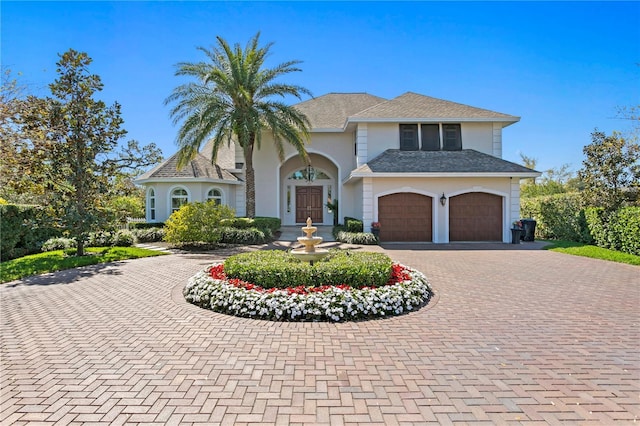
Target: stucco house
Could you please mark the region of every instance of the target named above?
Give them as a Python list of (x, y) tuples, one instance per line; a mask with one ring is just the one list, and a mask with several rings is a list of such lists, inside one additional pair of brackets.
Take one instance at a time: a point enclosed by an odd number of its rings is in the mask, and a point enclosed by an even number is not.
[[(371, 222), (381, 222), (380, 238), (384, 241), (415, 241), (439, 243), (458, 241), (510, 241), (510, 224), (519, 218), (520, 179), (540, 176), (539, 172), (502, 159), (502, 129), (519, 121), (519, 117), (408, 92), (390, 100), (364, 93), (332, 93), (299, 103), (295, 106), (307, 115), (312, 125), (310, 143), (307, 147), (312, 165), (306, 166), (293, 148), (285, 145), (285, 160), (281, 162), (265, 134), (260, 150), (254, 152), (257, 215), (279, 217), (284, 225), (302, 224), (309, 216), (318, 225), (332, 225), (335, 213), (341, 219), (346, 216), (361, 218), (367, 228)], [(216, 164), (211, 164), (210, 147), (206, 146), (184, 170), (176, 171), (177, 154), (136, 180), (147, 189), (146, 220), (162, 222), (185, 202), (212, 199), (233, 207), (239, 217), (245, 214), (242, 149), (232, 146), (220, 152)], [(339, 212), (329, 210), (325, 203), (336, 198), (339, 202)]]

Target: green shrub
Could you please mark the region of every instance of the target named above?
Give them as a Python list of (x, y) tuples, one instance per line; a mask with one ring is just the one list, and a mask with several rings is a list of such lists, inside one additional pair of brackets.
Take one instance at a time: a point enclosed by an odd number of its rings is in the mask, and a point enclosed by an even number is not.
[(46, 252), (57, 250), (63, 250), (76, 247), (76, 241), (71, 238), (57, 237), (59, 238), (52, 238), (46, 241), (41, 247), (41, 251)]
[(2, 204), (0, 207), (0, 259), (2, 261), (21, 257), (25, 255), (39, 252), (42, 244), (50, 238), (62, 235), (60, 231), (52, 225), (53, 221), (48, 217), (44, 208), (40, 206), (22, 206), (7, 204)]
[(171, 215), (165, 224), (165, 241), (180, 246), (204, 244), (210, 245), (214, 245), (220, 241), (221, 235), (221, 231), (220, 227), (222, 219), (232, 219), (234, 216), (234, 211), (226, 205), (218, 205), (211, 201), (207, 202), (199, 202), (187, 203)]
[(140, 223), (136, 222), (133, 222), (128, 224), (129, 229), (132, 230), (139, 229), (160, 228), (164, 227), (165, 224), (162, 222), (144, 222)]
[(132, 232), (124, 230), (119, 230), (117, 231), (99, 231), (90, 233), (87, 242), (88, 246), (97, 247), (128, 247), (134, 244), (135, 238)]
[(228, 277), (239, 279), (267, 288), (280, 288), (295, 287), (300, 285), (307, 286), (335, 285), (348, 284), (354, 287), (377, 286), (383, 285), (391, 278), (392, 260), (386, 255), (379, 253), (340, 251), (332, 251), (328, 256), (312, 265), (297, 259), (289, 253), (281, 251), (257, 251), (259, 252), (244, 253), (229, 257), (225, 262), (224, 269)]
[(135, 238), (132, 232), (125, 230), (120, 230), (115, 233), (114, 237), (113, 246), (122, 247), (129, 247), (133, 245), (135, 241)]
[(156, 242), (163, 241), (165, 236), (165, 232), (163, 228), (153, 227), (154, 228), (134, 229), (131, 231), (137, 242), (142, 243)]
[(221, 234), (220, 242), (230, 244), (263, 244), (271, 241), (273, 238), (270, 230), (265, 230), (256, 228), (240, 229), (234, 227), (224, 226), (220, 228)]
[(523, 218), (533, 218), (536, 222), (536, 238), (551, 239), (567, 240), (587, 243), (591, 243), (592, 239), (588, 229), (582, 201), (579, 193), (564, 193), (554, 195), (531, 198), (521, 199), (521, 214)]
[(225, 227), (230, 227), (238, 229), (243, 229), (256, 228), (264, 230), (270, 230), (272, 233), (278, 230), (281, 226), (281, 221), (279, 218), (267, 217), (245, 218), (247, 217), (238, 217), (234, 218), (221, 220), (221, 225)]
[(636, 255), (640, 255), (640, 207), (624, 207), (616, 211), (608, 212), (601, 208), (588, 208), (585, 212), (589, 229), (596, 245), (605, 248)]
[(351, 232), (339, 231), (336, 236), (336, 240), (340, 242), (349, 244), (368, 245), (375, 245), (379, 244), (379, 240), (376, 236), (371, 233), (359, 232)]
[(348, 232), (355, 233), (360, 233), (364, 231), (364, 228), (362, 220), (350, 217), (344, 217), (345, 221), (344, 226), (346, 227), (346, 231)]
[(281, 225), (281, 219), (273, 217), (254, 217), (254, 226), (260, 229), (269, 229), (272, 233), (280, 229)]

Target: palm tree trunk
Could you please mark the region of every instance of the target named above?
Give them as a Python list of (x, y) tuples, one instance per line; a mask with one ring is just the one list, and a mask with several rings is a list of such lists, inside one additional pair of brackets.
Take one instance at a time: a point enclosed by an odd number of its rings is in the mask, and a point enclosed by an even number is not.
[(246, 216), (250, 218), (255, 218), (255, 171), (253, 167), (252, 155), (253, 151), (253, 139), (251, 139), (252, 142), (246, 147), (244, 151), (245, 157), (245, 175), (246, 197)]

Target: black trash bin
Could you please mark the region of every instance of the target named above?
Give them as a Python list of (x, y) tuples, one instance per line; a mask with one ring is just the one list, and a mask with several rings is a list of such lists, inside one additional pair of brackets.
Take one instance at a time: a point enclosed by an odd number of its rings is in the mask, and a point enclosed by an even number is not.
[(521, 221), (523, 229), (523, 240), (526, 241), (534, 241), (535, 239), (535, 235), (536, 221), (533, 219), (521, 219)]
[(512, 238), (511, 243), (514, 244), (520, 244), (521, 236), (524, 232), (522, 228), (517, 227), (513, 227), (512, 229), (511, 227)]

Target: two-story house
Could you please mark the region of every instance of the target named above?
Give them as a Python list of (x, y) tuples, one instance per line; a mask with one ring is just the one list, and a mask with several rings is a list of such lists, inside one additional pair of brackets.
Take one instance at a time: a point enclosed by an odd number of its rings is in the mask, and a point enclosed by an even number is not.
[[(502, 159), (502, 129), (519, 121), (518, 117), (408, 92), (390, 100), (363, 93), (331, 93), (295, 105), (307, 115), (312, 125), (310, 144), (306, 147), (312, 161), (310, 166), (305, 165), (293, 148), (285, 145), (285, 159), (281, 162), (265, 134), (260, 150), (254, 152), (257, 215), (279, 217), (284, 225), (302, 224), (310, 216), (315, 224), (332, 225), (334, 215), (362, 218), (366, 229), (371, 222), (381, 223), (380, 239), (384, 241), (415, 241), (441, 243), (457, 241), (510, 241), (510, 224), (519, 218), (519, 179), (537, 177), (541, 173)], [(147, 187), (147, 221), (163, 221), (184, 202), (212, 199), (235, 208), (238, 216), (244, 216), (245, 204), (242, 168), (244, 163), (241, 150), (234, 147), (220, 151), (216, 165), (211, 165), (210, 146), (205, 146), (201, 153), (184, 169), (176, 171), (176, 155), (140, 177), (136, 182)], [(338, 199), (338, 212), (327, 208), (327, 201)]]

